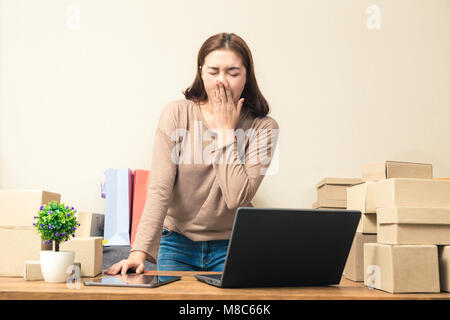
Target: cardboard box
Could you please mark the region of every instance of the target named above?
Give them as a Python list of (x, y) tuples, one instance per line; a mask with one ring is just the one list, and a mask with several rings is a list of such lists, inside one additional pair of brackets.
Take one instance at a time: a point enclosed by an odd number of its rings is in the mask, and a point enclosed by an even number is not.
[(394, 207), (392, 208), (381, 208), (377, 209), (378, 236), (377, 242), (387, 244), (423, 244), (450, 245), (450, 208), (432, 208), (410, 207)]
[(338, 178), (328, 177), (323, 179), (316, 184), (316, 188), (318, 189), (325, 185), (334, 185), (349, 186), (361, 183), (363, 182), (362, 179), (358, 178)]
[(23, 277), (23, 271), (24, 261), (29, 260), (39, 260), (42, 242), (38, 233), (33, 227), (0, 227), (0, 243), (2, 244), (0, 247), (0, 276), (17, 277)]
[(103, 237), (81, 237), (79, 238), (75, 237), (68, 241), (60, 244), (60, 251), (75, 251), (75, 260), (80, 262), (82, 267), (81, 272), (81, 277), (94, 277), (101, 273), (102, 273), (103, 255), (103, 250), (102, 243)]
[(78, 212), (77, 218), (80, 224), (80, 225), (75, 232), (76, 237), (94, 237), (98, 236), (103, 237), (104, 229), (104, 214), (87, 212)]
[(386, 161), (382, 162), (375, 162), (366, 164), (363, 166), (362, 179), (365, 181), (376, 181), (393, 178), (407, 178), (428, 179), (432, 179), (433, 177), (432, 165), (430, 164), (407, 162), (391, 161)]
[(32, 226), (34, 219), (38, 212), (41, 205), (44, 205), (51, 201), (60, 201), (60, 194), (39, 190), (14, 190), (4, 189), (0, 191), (0, 227), (27, 227)]
[(353, 281), (357, 281), (361, 282), (364, 281), (364, 260), (363, 247), (364, 243), (376, 243), (377, 239), (376, 235), (368, 234), (363, 234), (360, 232), (356, 232), (346, 263), (343, 274), (345, 278)]
[(450, 246), (438, 246), (439, 265), (440, 281), (440, 285), (441, 291), (443, 291), (450, 292)]
[(377, 182), (375, 185), (375, 207), (378, 208), (403, 207), (419, 207), (450, 208), (450, 180), (418, 179), (406, 179), (394, 178)]
[(378, 230), (377, 229), (377, 215), (375, 214), (362, 214), (356, 231), (365, 234), (377, 234)]
[(347, 178), (324, 178), (316, 186), (317, 188), (318, 198), (319, 201), (336, 200), (346, 201), (347, 199), (346, 193), (347, 187), (356, 184), (363, 182), (361, 179)]
[(315, 209), (346, 209), (346, 201), (338, 200), (328, 200), (324, 201), (317, 201), (312, 204), (312, 208)]
[[(24, 268), (24, 272), (23, 274), (24, 280), (31, 281), (44, 280), (41, 270), (41, 265), (39, 260), (31, 260), (29, 261), (25, 261)], [(74, 265), (81, 269), (81, 265), (79, 262), (75, 262)]]
[(366, 286), (378, 289), (392, 293), (433, 293), (440, 292), (438, 250), (436, 245), (388, 245), (376, 243), (364, 243), (364, 282)]
[(346, 201), (346, 197), (347, 193), (346, 192), (347, 186), (335, 185), (330, 185), (326, 184), (326, 185), (321, 186), (317, 191), (318, 200), (326, 201), (327, 200), (342, 200)]
[(347, 210), (358, 210), (362, 213), (369, 214), (376, 214), (375, 199), (375, 182), (365, 182), (347, 188)]

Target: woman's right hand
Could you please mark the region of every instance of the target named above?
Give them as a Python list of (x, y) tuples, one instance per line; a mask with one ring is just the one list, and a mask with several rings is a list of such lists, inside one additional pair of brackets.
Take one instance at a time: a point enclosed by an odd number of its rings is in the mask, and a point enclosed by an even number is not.
[(121, 270), (121, 274), (124, 275), (126, 274), (128, 269), (136, 269), (137, 274), (143, 273), (144, 269), (144, 264), (146, 257), (146, 253), (141, 251), (132, 251), (129, 256), (128, 259), (124, 259), (108, 268), (106, 271), (106, 274), (113, 275), (118, 274)]

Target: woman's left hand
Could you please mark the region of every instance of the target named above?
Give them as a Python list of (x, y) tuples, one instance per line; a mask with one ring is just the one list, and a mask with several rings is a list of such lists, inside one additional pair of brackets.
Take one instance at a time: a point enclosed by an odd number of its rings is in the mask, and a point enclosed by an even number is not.
[(214, 90), (213, 109), (213, 113), (216, 126), (217, 130), (222, 131), (234, 129), (239, 121), (240, 114), (243, 104), (244, 100), (243, 98), (238, 101), (236, 106), (233, 99), (230, 85), (226, 82), (217, 81), (215, 85)]

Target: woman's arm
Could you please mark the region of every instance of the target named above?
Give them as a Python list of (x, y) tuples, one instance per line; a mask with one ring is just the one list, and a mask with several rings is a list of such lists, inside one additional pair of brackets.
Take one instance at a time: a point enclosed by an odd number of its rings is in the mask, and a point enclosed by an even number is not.
[(172, 159), (172, 152), (175, 152), (175, 147), (178, 141), (173, 141), (170, 135), (172, 131), (176, 126), (176, 111), (173, 106), (169, 104), (162, 112), (159, 124), (155, 132), (155, 140), (152, 155), (152, 162), (150, 170), (148, 188), (146, 200), (133, 245), (130, 252), (137, 251), (141, 251), (147, 253), (147, 260), (153, 263), (156, 263), (158, 249), (159, 247), (163, 225), (167, 212), (177, 171), (177, 163), (176, 158)]
[[(268, 118), (261, 127), (250, 132), (249, 137), (249, 146), (245, 152), (245, 159), (242, 155), (240, 160), (238, 149), (245, 147), (236, 142), (240, 140), (232, 137), (219, 134), (219, 147), (213, 150), (213, 164), (218, 182), (228, 208), (232, 209), (248, 203), (252, 200), (258, 189), (270, 164), (278, 142), (278, 123), (272, 118)], [(220, 146), (220, 140), (225, 141), (225, 145)]]

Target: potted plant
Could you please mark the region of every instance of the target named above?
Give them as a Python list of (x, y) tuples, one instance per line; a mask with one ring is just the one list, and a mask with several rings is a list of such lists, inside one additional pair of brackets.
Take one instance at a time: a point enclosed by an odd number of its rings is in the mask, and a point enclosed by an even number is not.
[(67, 206), (63, 203), (51, 200), (48, 204), (39, 208), (38, 215), (34, 217), (35, 221), (33, 225), (39, 233), (44, 244), (51, 245), (52, 250), (41, 250), (40, 255), (41, 271), (46, 282), (66, 282), (67, 276), (66, 270), (69, 266), (74, 264), (75, 256), (75, 252), (71, 251), (59, 251), (59, 243), (70, 240), (70, 237), (75, 237), (75, 230), (80, 225), (75, 214), (77, 211), (72, 207)]

